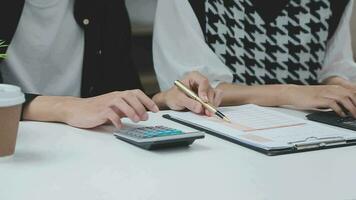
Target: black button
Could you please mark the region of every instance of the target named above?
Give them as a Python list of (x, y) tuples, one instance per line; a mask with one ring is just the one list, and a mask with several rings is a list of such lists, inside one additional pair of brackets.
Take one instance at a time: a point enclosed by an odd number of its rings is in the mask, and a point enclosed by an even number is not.
[(87, 19), (83, 19), (83, 25), (88, 26), (90, 24), (90, 20), (86, 18)]

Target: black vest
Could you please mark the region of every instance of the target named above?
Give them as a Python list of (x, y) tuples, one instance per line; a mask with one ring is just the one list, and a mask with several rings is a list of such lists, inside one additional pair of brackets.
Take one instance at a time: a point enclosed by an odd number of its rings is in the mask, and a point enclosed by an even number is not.
[[(133, 89), (142, 89), (138, 74), (136, 69), (134, 69), (131, 57), (131, 35), (130, 24), (124, 0), (107, 0), (103, 1), (97, 0), (76, 0), (75, 4), (74, 15), (78, 25), (85, 31), (85, 44), (81, 93), (83, 98), (102, 94), (113, 91), (119, 91)], [(0, 26), (0, 40), (4, 40), (10, 44), (16, 30), (21, 15), (25, 0), (2, 0), (1, 5), (0, 19), (2, 19)], [(5, 53), (7, 49), (3, 48), (0, 53)], [(0, 72), (0, 83), (2, 81)]]
[(191, 0), (189, 1), (199, 20), (204, 33), (206, 42), (213, 51), (225, 64), (230, 70), (233, 76), (233, 82), (250, 85), (261, 84), (297, 84), (301, 85), (318, 84), (318, 74), (323, 66), (325, 58), (327, 43), (330, 39), (334, 35), (346, 6), (350, 0), (335, 1), (331, 0), (274, 0), (271, 6), (272, 1), (258, 0)]

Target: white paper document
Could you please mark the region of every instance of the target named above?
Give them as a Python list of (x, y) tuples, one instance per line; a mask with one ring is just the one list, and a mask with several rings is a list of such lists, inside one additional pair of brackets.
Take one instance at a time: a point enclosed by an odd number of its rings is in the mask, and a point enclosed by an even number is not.
[(227, 107), (218, 109), (223, 113), (231, 120), (231, 123), (226, 122), (216, 117), (209, 117), (198, 115), (188, 112), (171, 112), (171, 117), (179, 120), (231, 138), (247, 144), (267, 150), (289, 148), (297, 144), (310, 143), (321, 141), (347, 140), (356, 139), (356, 133), (351, 131), (333, 128), (313, 122), (301, 119), (266, 108), (254, 105), (243, 105), (245, 106)]

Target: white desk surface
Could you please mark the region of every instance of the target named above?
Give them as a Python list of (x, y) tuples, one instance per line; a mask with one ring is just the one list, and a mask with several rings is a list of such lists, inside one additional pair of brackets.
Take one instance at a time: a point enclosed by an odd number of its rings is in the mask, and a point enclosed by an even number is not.
[[(186, 199), (209, 200), (264, 199), (262, 200), (309, 199), (352, 200), (356, 199), (356, 147), (350, 147), (271, 157), (256, 152), (220, 139), (207, 135), (205, 139), (198, 141), (188, 148), (155, 151), (151, 152), (143, 150), (114, 138), (109, 127), (105, 127), (94, 130), (80, 130), (62, 124), (29, 122), (22, 122), (20, 126), (17, 149), (14, 157), (0, 159), (0, 200), (110, 200), (181, 200)], [(173, 122), (160, 118), (161, 114), (151, 115), (149, 124), (162, 124), (183, 129), (185, 128)], [(296, 116), (303, 117), (304, 113), (287, 110), (278, 109)]]

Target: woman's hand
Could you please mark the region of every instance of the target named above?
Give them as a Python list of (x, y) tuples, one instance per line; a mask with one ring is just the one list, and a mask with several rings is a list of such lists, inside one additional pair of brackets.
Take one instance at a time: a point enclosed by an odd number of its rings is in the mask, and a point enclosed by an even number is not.
[(146, 121), (148, 117), (147, 111), (158, 112), (159, 110), (155, 103), (140, 90), (133, 90), (129, 91), (115, 92), (96, 97), (85, 99), (79, 99), (75, 101), (71, 101), (66, 104), (68, 110), (67, 112), (68, 114), (66, 118), (65, 122), (70, 125), (81, 128), (90, 128), (94, 127), (110, 122), (118, 128), (122, 128), (121, 118), (128, 117), (132, 122)]
[(319, 108), (321, 109), (326, 108), (330, 108), (334, 111), (341, 116), (346, 116), (346, 112), (351, 112), (352, 116), (356, 118), (356, 95), (355, 90), (351, 90), (338, 85), (323, 85), (321, 86), (292, 86), (286, 91), (290, 103), (294, 106), (305, 108)]
[(58, 97), (50, 97), (48, 96), (38, 97), (27, 106), (24, 111), (24, 119), (28, 120), (43, 121), (52, 121), (65, 123), (72, 126), (80, 128), (93, 128), (110, 122), (118, 128), (122, 128), (121, 118), (127, 117), (134, 122), (144, 121), (148, 119), (147, 111), (158, 112), (159, 110), (155, 103), (140, 90), (129, 90), (131, 91), (114, 92), (91, 98)]
[[(208, 115), (212, 115), (208, 111), (204, 109), (202, 105), (197, 101), (190, 98), (181, 91), (174, 85), (172, 88), (164, 92), (158, 94), (153, 97), (153, 99), (157, 104), (161, 108), (168, 108), (174, 110), (182, 110), (187, 109), (193, 112), (198, 113), (204, 113)], [(222, 100), (222, 91), (217, 89), (212, 88), (210, 84), (208, 79), (199, 73), (197, 72), (191, 72), (180, 81), (184, 84), (198, 95), (203, 101), (211, 103), (214, 106), (219, 106)]]

